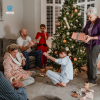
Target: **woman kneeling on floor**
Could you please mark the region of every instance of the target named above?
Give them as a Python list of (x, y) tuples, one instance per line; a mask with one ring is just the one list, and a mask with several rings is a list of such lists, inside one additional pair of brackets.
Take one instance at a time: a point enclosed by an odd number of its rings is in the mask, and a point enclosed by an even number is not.
[(22, 58), (22, 63), (19, 62), (16, 55), (18, 54), (18, 50), (19, 48), (16, 44), (12, 44), (8, 46), (7, 46), (5, 55), (4, 56), (3, 67), (4, 65), (4, 74), (7, 79), (7, 80), (11, 82), (11, 79), (14, 78), (14, 81), (18, 80), (22, 81), (22, 82), (24, 85), (25, 86), (29, 85), (33, 83), (34, 83), (34, 78), (30, 76), (33, 76), (37, 73), (34, 71), (24, 71), (21, 66), (24, 66), (25, 64), (25, 59), (23, 55), (23, 54), (20, 53), (20, 57)]

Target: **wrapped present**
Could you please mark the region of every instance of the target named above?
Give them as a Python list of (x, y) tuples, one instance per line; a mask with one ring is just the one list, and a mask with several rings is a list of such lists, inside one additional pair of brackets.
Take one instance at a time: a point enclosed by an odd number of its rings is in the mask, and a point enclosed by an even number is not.
[(74, 70), (73, 68), (73, 77), (77, 77), (79, 73), (79, 71), (76, 67)]
[(85, 41), (84, 37), (87, 36), (83, 33), (76, 33), (74, 31), (71, 38), (75, 40), (82, 41), (84, 42)]

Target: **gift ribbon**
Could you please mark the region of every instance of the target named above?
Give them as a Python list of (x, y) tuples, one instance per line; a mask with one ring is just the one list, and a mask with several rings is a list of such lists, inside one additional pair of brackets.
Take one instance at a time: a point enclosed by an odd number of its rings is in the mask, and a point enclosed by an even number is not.
[(77, 35), (76, 40), (79, 41), (78, 38), (79, 37), (79, 33), (77, 33)]

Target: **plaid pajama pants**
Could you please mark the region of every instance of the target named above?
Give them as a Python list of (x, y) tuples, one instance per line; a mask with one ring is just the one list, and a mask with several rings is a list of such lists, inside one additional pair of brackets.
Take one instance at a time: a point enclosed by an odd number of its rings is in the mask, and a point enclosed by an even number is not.
[(25, 51), (26, 52), (22, 52), (24, 56), (26, 59), (26, 65), (24, 67), (25, 71), (26, 70), (30, 69), (29, 58), (29, 56), (35, 56), (36, 58), (36, 66), (40, 67), (41, 69), (42, 67), (42, 51), (40, 50), (34, 50), (30, 52), (29, 53)]

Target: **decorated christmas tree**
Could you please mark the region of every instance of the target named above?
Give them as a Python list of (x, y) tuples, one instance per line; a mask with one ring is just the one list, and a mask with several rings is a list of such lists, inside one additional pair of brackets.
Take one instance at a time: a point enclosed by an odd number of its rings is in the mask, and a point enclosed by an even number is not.
[[(54, 57), (57, 58), (58, 58), (58, 52), (60, 49), (64, 49), (68, 52), (67, 53), (73, 64), (73, 67), (78, 69), (79, 71), (83, 70), (80, 68), (83, 67), (86, 62), (86, 51), (82, 44), (84, 43), (71, 39), (71, 37), (73, 32), (81, 32), (83, 28), (83, 22), (84, 24), (83, 15), (82, 16), (81, 11), (80, 6), (76, 5), (77, 1), (78, 0), (65, 0), (64, 4), (60, 13), (61, 14), (58, 18), (58, 22), (56, 26), (56, 30), (54, 35), (52, 39), (52, 46), (51, 50), (49, 54)], [(57, 69), (57, 68), (59, 69), (60, 67), (61, 66), (55, 63), (50, 60), (48, 62), (48, 65), (51, 65)]]

